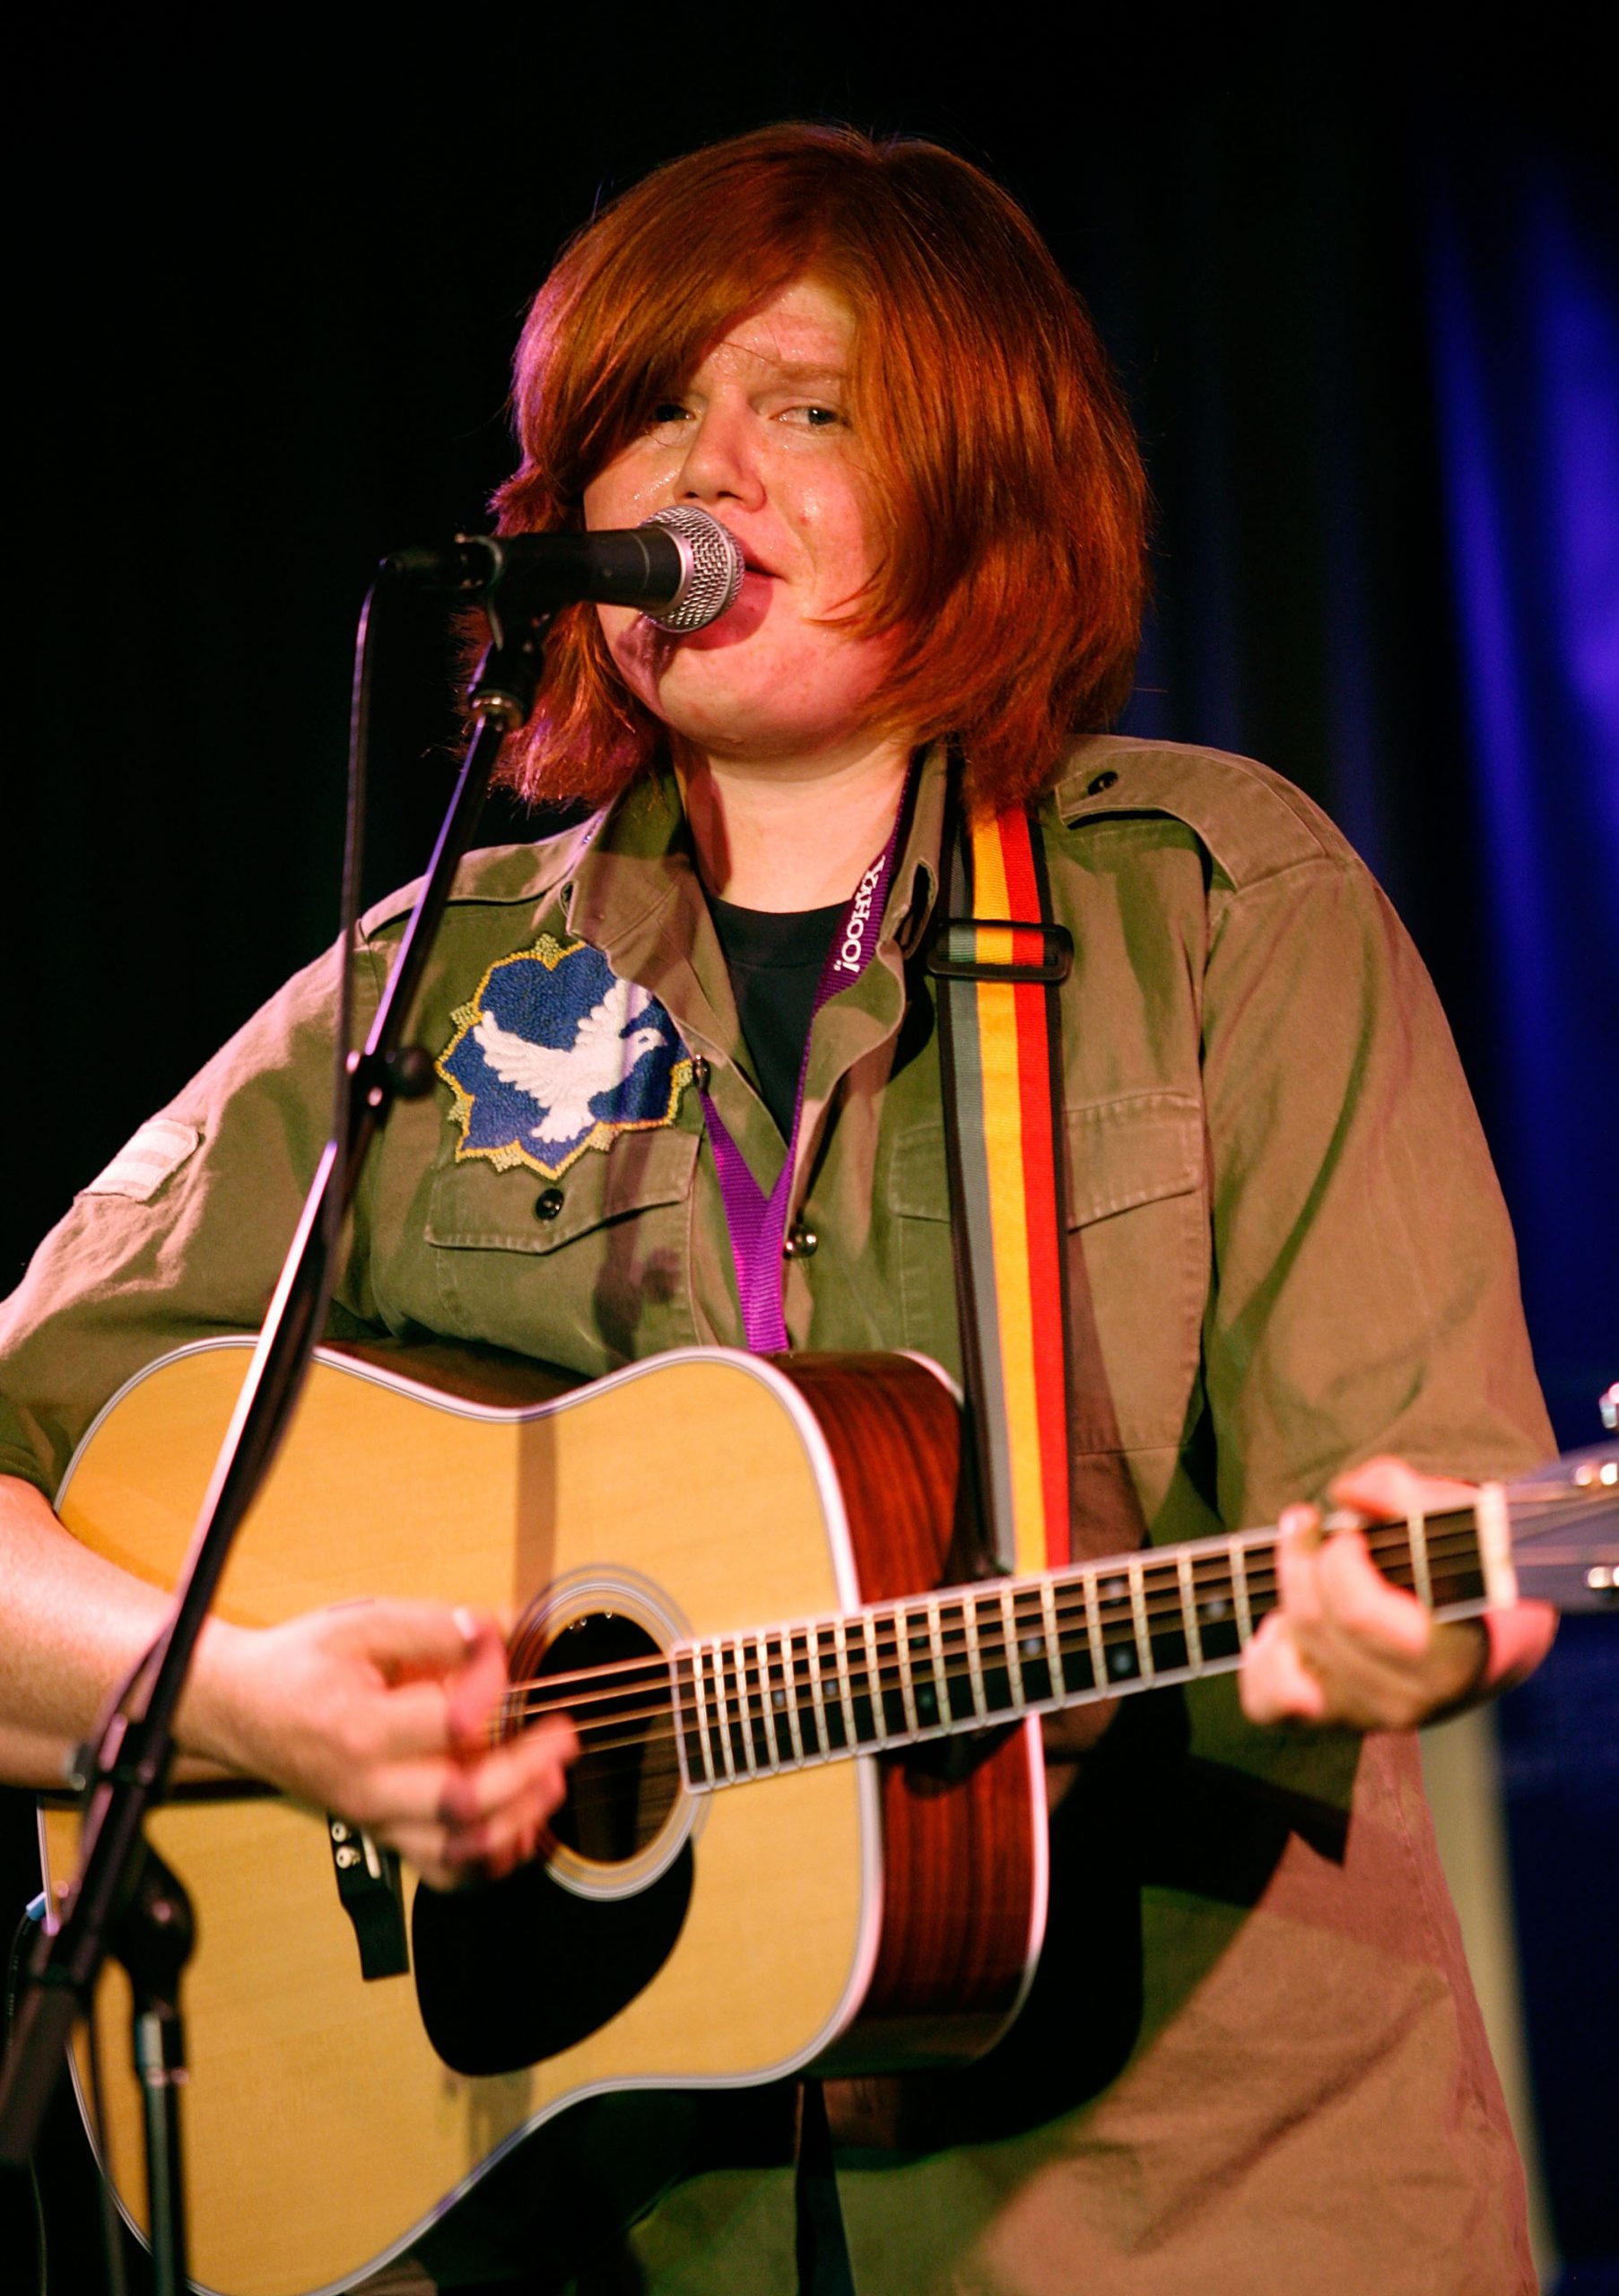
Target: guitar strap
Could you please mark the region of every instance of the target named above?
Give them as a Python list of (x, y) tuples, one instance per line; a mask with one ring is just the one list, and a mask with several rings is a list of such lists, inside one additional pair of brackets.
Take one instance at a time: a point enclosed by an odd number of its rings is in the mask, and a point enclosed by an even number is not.
[[(1032, 809), (968, 814), (953, 783), (945, 827), (946, 913), (925, 960), (936, 993), (959, 1322), (979, 1513), (989, 1558), (1002, 1571), (1032, 1573), (1072, 1560), (1068, 1387), (1070, 1272), (1066, 1243), (1060, 989), (1073, 965), (1072, 937), (1053, 920), (1044, 853)], [(1085, 1376), (1101, 1376), (1099, 1358)]]
[[(1070, 1439), (1070, 1389), (1087, 1403), (1086, 1424), (1114, 1418), (1081, 1255), (1067, 1253), (1060, 988), (1073, 969), (1073, 937), (1053, 917), (1046, 861), (1034, 808), (969, 815), (953, 772), (942, 843), (946, 911), (924, 959), (936, 987), (958, 1310), (968, 1414), (963, 1448), (964, 1480), (975, 1485), (987, 1562), (1006, 1572), (1034, 1572), (1075, 1560), (1076, 1528), (1089, 1552), (1115, 1552), (1143, 1544), (1145, 1527), (1121, 1453), (1078, 1460)], [(796, 2194), (798, 2296), (855, 2296), (820, 2083), (802, 2083)]]
[(812, 2077), (800, 2083), (799, 2120), (795, 2182), (796, 2296), (857, 2296), (836, 2179), (833, 2154), (822, 2082)]

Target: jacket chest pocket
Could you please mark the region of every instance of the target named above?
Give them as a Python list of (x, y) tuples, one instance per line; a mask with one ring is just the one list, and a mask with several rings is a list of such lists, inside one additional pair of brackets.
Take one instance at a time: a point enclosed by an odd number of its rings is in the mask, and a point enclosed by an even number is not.
[(1087, 1393), (1082, 1381), (1073, 1405), (1073, 1438), (1080, 1451), (1175, 1447), (1182, 1439), (1199, 1364), (1202, 1322), (1209, 1280), (1210, 1248), (1202, 1109), (1194, 1095), (1150, 1091), (1066, 1111), (1070, 1318), (1088, 1294), (1105, 1378), (1105, 1393)]
[(589, 1150), (557, 1180), (549, 1182), (526, 1168), (499, 1171), (483, 1159), (447, 1166), (433, 1179), (425, 1232), (444, 1315), (457, 1336), (492, 1342), (593, 1374), (651, 1352), (696, 1341), (690, 1283), (692, 1198), (699, 1142), (697, 1133), (663, 1127), (620, 1135), (605, 1153)]
[[(1195, 1095), (1157, 1090), (1067, 1109), (1065, 1219), (1071, 1318), (1089, 1301), (1105, 1379), (1101, 1393), (1082, 1390), (1075, 1398), (1072, 1431), (1077, 1450), (1137, 1450), (1179, 1445), (1197, 1379), (1210, 1252), (1202, 1109)], [(907, 1345), (928, 1352), (958, 1373), (960, 1361), (943, 1129), (936, 1120), (907, 1132), (896, 1142), (888, 1192), (893, 1231), (894, 1272)]]

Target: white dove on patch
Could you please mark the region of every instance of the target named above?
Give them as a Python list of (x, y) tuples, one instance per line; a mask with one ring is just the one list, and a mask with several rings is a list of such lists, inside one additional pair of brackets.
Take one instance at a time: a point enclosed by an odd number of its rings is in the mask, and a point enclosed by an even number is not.
[(604, 998), (579, 1022), (572, 1045), (565, 1048), (537, 1044), (501, 1027), (488, 1011), (482, 1013), (471, 1033), (497, 1077), (531, 1096), (543, 1109), (542, 1121), (531, 1127), (529, 1136), (548, 1144), (575, 1140), (597, 1121), (589, 1105), (594, 1097), (621, 1085), (643, 1057), (666, 1041), (660, 1029), (640, 1028), (625, 1036), (629, 1024), (651, 1001), (649, 991), (630, 981), (616, 978)]

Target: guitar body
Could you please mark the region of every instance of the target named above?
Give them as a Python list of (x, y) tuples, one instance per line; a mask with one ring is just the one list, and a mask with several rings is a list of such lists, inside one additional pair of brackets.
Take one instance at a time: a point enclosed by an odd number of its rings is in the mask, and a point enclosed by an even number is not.
[[(796, 2072), (948, 2062), (981, 2052), (1015, 2014), (1044, 1926), (1045, 1819), (1037, 1722), (972, 1739), (969, 1764), (859, 1755), (694, 1794), (666, 1774), (630, 1826), (593, 1833), (585, 1794), (543, 1862), (492, 1892), (422, 1897), (411, 1974), (365, 1979), (324, 1815), (253, 1792), (171, 1802), (152, 1817), (151, 1839), (192, 1894), (199, 1939), (183, 1994), (191, 2075), (184, 2109), (193, 2274), (226, 2296), (291, 2296), (345, 2286), (401, 2248), (508, 2147), (586, 2096), (618, 2088), (757, 2083)], [(688, 1637), (739, 1634), (942, 1584), (953, 1535), (958, 1432), (954, 1400), (932, 1370), (903, 1357), (808, 1358), (779, 1365), (718, 1350), (666, 1355), (575, 1392), (522, 1402), (510, 1378), (448, 1394), (421, 1376), (430, 1352), (325, 1351), (222, 1585), (221, 1613), (254, 1625), (370, 1594), (474, 1604), (514, 1621), (514, 1667), (542, 1672), (551, 1650), (618, 1634), (650, 1655)], [(176, 1578), (248, 1357), (246, 1340), (183, 1350), (131, 1383), (87, 1438), (57, 1501), (74, 1535), (137, 1576), (166, 1586)], [(145, 2186), (138, 2093), (128, 2069), (128, 1989), (109, 1969), (98, 1996), (107, 2168), (126, 2213), (142, 2223)], [(48, 1809), (41, 1822), (48, 1880), (74, 1873), (77, 1820)]]

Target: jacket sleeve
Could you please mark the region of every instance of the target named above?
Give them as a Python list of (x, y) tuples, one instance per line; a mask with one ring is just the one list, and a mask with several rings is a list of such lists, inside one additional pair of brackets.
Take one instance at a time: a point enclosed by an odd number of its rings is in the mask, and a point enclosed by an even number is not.
[(1232, 1526), (1272, 1520), (1284, 1503), (1319, 1493), (1340, 1468), (1382, 1451), (1401, 1455), (1420, 1470), (1475, 1479), (1526, 1469), (1554, 1448), (1531, 1364), (1507, 1213), (1447, 1025), (1422, 962), (1380, 890), (1353, 856), (1329, 853), (1261, 876), (1239, 891), (1214, 882), (1203, 1027), (1214, 1265), (1204, 1331), (1205, 1383), (1216, 1448), (1220, 1516)]

